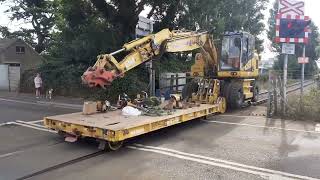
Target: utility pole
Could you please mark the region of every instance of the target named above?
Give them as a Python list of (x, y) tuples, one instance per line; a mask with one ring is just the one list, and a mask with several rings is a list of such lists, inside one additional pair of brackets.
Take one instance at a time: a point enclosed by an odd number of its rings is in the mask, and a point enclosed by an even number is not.
[(282, 114), (285, 115), (286, 111), (287, 95), (287, 72), (288, 58), (288, 54), (285, 54), (284, 60), (283, 73), (284, 73), (283, 76), (283, 91), (282, 89), (283, 93), (281, 94), (283, 94), (282, 109), (283, 110)]
[[(300, 91), (301, 89), (300, 94), (301, 98), (300, 96), (301, 100), (302, 100), (304, 88), (304, 79), (305, 77), (304, 76), (305, 72), (304, 74), (305, 67), (305, 63), (302, 63), (301, 74), (301, 87)], [(304, 43), (303, 48), (303, 59), (305, 59), (305, 54), (306, 48), (305, 50), (306, 46)]]
[(153, 60), (149, 61), (149, 68), (148, 66), (149, 70), (149, 87), (150, 85), (149, 89), (149, 92), (150, 96), (154, 96), (155, 94), (155, 71), (153, 67), (153, 61), (151, 61)]
[[(285, 105), (287, 102), (287, 72), (288, 54), (295, 54), (294, 51), (294, 44), (301, 43), (307, 44), (309, 36), (306, 32), (307, 28), (311, 21), (309, 17), (304, 15), (304, 0), (279, 0), (279, 6), (278, 13), (276, 17), (276, 36), (275, 41), (278, 43), (282, 43), (282, 53), (285, 54), (284, 60), (283, 73), (283, 89), (282, 87), (283, 99), (282, 105), (283, 109), (282, 112), (285, 116), (286, 109)], [(301, 95), (303, 92), (304, 70), (304, 65), (302, 65), (302, 69), (301, 88)], [(290, 45), (284, 43), (294, 43), (292, 47), (293, 51), (287, 51), (286, 53), (286, 48), (290, 48)], [(305, 44), (304, 46), (304, 57), (302, 57), (302, 61), (305, 61)], [(293, 6), (289, 8), (288, 4), (294, 5), (301, 4), (301, 6)]]
[(272, 95), (271, 97), (272, 91), (272, 84), (273, 74), (272, 70), (270, 70), (268, 76), (269, 74), (268, 79), (268, 93), (267, 108), (267, 117), (270, 118), (272, 117), (272, 98), (271, 100)]
[[(140, 16), (138, 22), (136, 26), (136, 38), (144, 37), (153, 32), (153, 26), (154, 22), (150, 19)], [(154, 96), (155, 94), (155, 71), (153, 67), (153, 63), (152, 60), (148, 62), (147, 61), (146, 65), (149, 71), (149, 92), (150, 96)]]
[(289, 54), (294, 55), (295, 53), (295, 44), (283, 43), (282, 46), (282, 54), (284, 54), (283, 74), (282, 92), (282, 99), (281, 103), (282, 115), (284, 116), (286, 113), (287, 94), (287, 78), (288, 60), (288, 56)]

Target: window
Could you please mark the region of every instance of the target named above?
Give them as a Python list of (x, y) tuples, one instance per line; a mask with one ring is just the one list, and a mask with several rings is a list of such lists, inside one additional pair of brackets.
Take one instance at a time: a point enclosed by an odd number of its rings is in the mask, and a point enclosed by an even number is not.
[(249, 47), (248, 49), (249, 41), (247, 37), (243, 37), (243, 45), (242, 54), (242, 58), (241, 62), (244, 67), (247, 63), (248, 61), (248, 53)]
[(225, 36), (223, 39), (222, 44), (222, 48), (220, 66), (221, 70), (230, 70), (235, 71), (239, 70), (240, 66), (241, 48), (242, 45), (240, 36)]
[(23, 46), (16, 46), (16, 53), (19, 54), (24, 54), (25, 52), (25, 47)]
[(20, 67), (20, 63), (7, 63), (8, 65), (12, 67), (12, 66), (19, 67)]
[(254, 57), (255, 45), (255, 38), (251, 35), (249, 39), (249, 45), (248, 58), (251, 59)]

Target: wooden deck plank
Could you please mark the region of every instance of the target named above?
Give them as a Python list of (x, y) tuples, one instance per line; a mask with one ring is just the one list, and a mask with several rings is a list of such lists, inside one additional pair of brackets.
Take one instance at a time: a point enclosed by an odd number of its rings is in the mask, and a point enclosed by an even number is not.
[(202, 104), (198, 107), (195, 107), (187, 109), (176, 110), (172, 115), (156, 116), (156, 117), (141, 115), (143, 116), (124, 116), (121, 114), (121, 110), (112, 111), (105, 113), (98, 113), (90, 115), (83, 115), (82, 112), (46, 117), (47, 119), (59, 121), (67, 123), (82, 125), (82, 126), (95, 127), (105, 129), (113, 130), (115, 131), (129, 128), (136, 127), (155, 122), (184, 115), (185, 114), (191, 113), (215, 107), (215, 105), (206, 104)]

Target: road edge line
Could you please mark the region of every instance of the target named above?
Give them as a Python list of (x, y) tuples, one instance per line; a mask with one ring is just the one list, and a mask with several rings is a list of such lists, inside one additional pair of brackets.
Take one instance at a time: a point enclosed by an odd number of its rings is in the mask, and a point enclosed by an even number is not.
[(188, 153), (183, 152), (171, 149), (160, 147), (150, 146), (134, 143), (135, 146), (131, 146), (131, 147), (140, 146), (135, 148), (140, 148), (154, 150), (164, 152), (174, 153), (179, 154), (183, 156), (188, 156), (196, 158), (198, 158), (209, 161), (214, 161), (216, 162), (225, 164), (229, 166), (237, 166), (241, 168), (245, 168), (260, 172), (268, 173), (268, 175), (275, 175), (288, 177), (292, 178), (293, 177), (295, 178), (315, 180), (316, 178), (304, 176), (302, 175), (293, 174), (281, 171), (280, 171), (269, 169), (253, 166), (243, 164), (214, 158), (205, 156)]
[(57, 132), (52, 130), (43, 128), (41, 127), (42, 128), (34, 126), (30, 124), (26, 124), (17, 122), (13, 122), (13, 123), (10, 124), (20, 125), (21, 126), (30, 128), (42, 131), (53, 133), (57, 133)]
[(316, 131), (306, 130), (293, 129), (287, 128), (276, 127), (268, 126), (256, 125), (244, 123), (240, 123), (226, 122), (222, 121), (206, 120), (201, 120), (204, 122), (210, 123), (225, 124), (230, 125), (243, 126), (259, 128), (264, 128), (278, 130), (292, 131), (296, 132), (309, 133), (320, 134), (320, 132)]

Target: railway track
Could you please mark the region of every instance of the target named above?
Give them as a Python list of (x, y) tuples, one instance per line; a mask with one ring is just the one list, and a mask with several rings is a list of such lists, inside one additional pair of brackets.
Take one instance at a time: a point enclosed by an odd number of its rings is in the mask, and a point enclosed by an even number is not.
[(79, 162), (87, 160), (101, 155), (107, 152), (104, 150), (100, 150), (83, 156), (70, 160), (70, 161), (63, 162), (63, 163), (48, 167), (39, 171), (31, 173), (17, 179), (18, 180), (22, 180), (31, 179), (31, 178), (39, 175), (44, 174), (51, 171), (62, 168), (69, 165), (75, 164)]
[[(292, 84), (288, 86), (287, 87), (287, 94), (289, 94), (298, 90), (301, 89), (301, 83), (299, 82)], [(253, 104), (256, 105), (262, 104), (267, 102), (268, 98), (268, 91), (264, 91), (266, 92), (259, 93), (260, 98), (261, 99), (257, 102)], [(310, 85), (314, 84), (314, 81), (313, 80), (309, 80), (304, 82), (304, 87), (310, 86)]]

